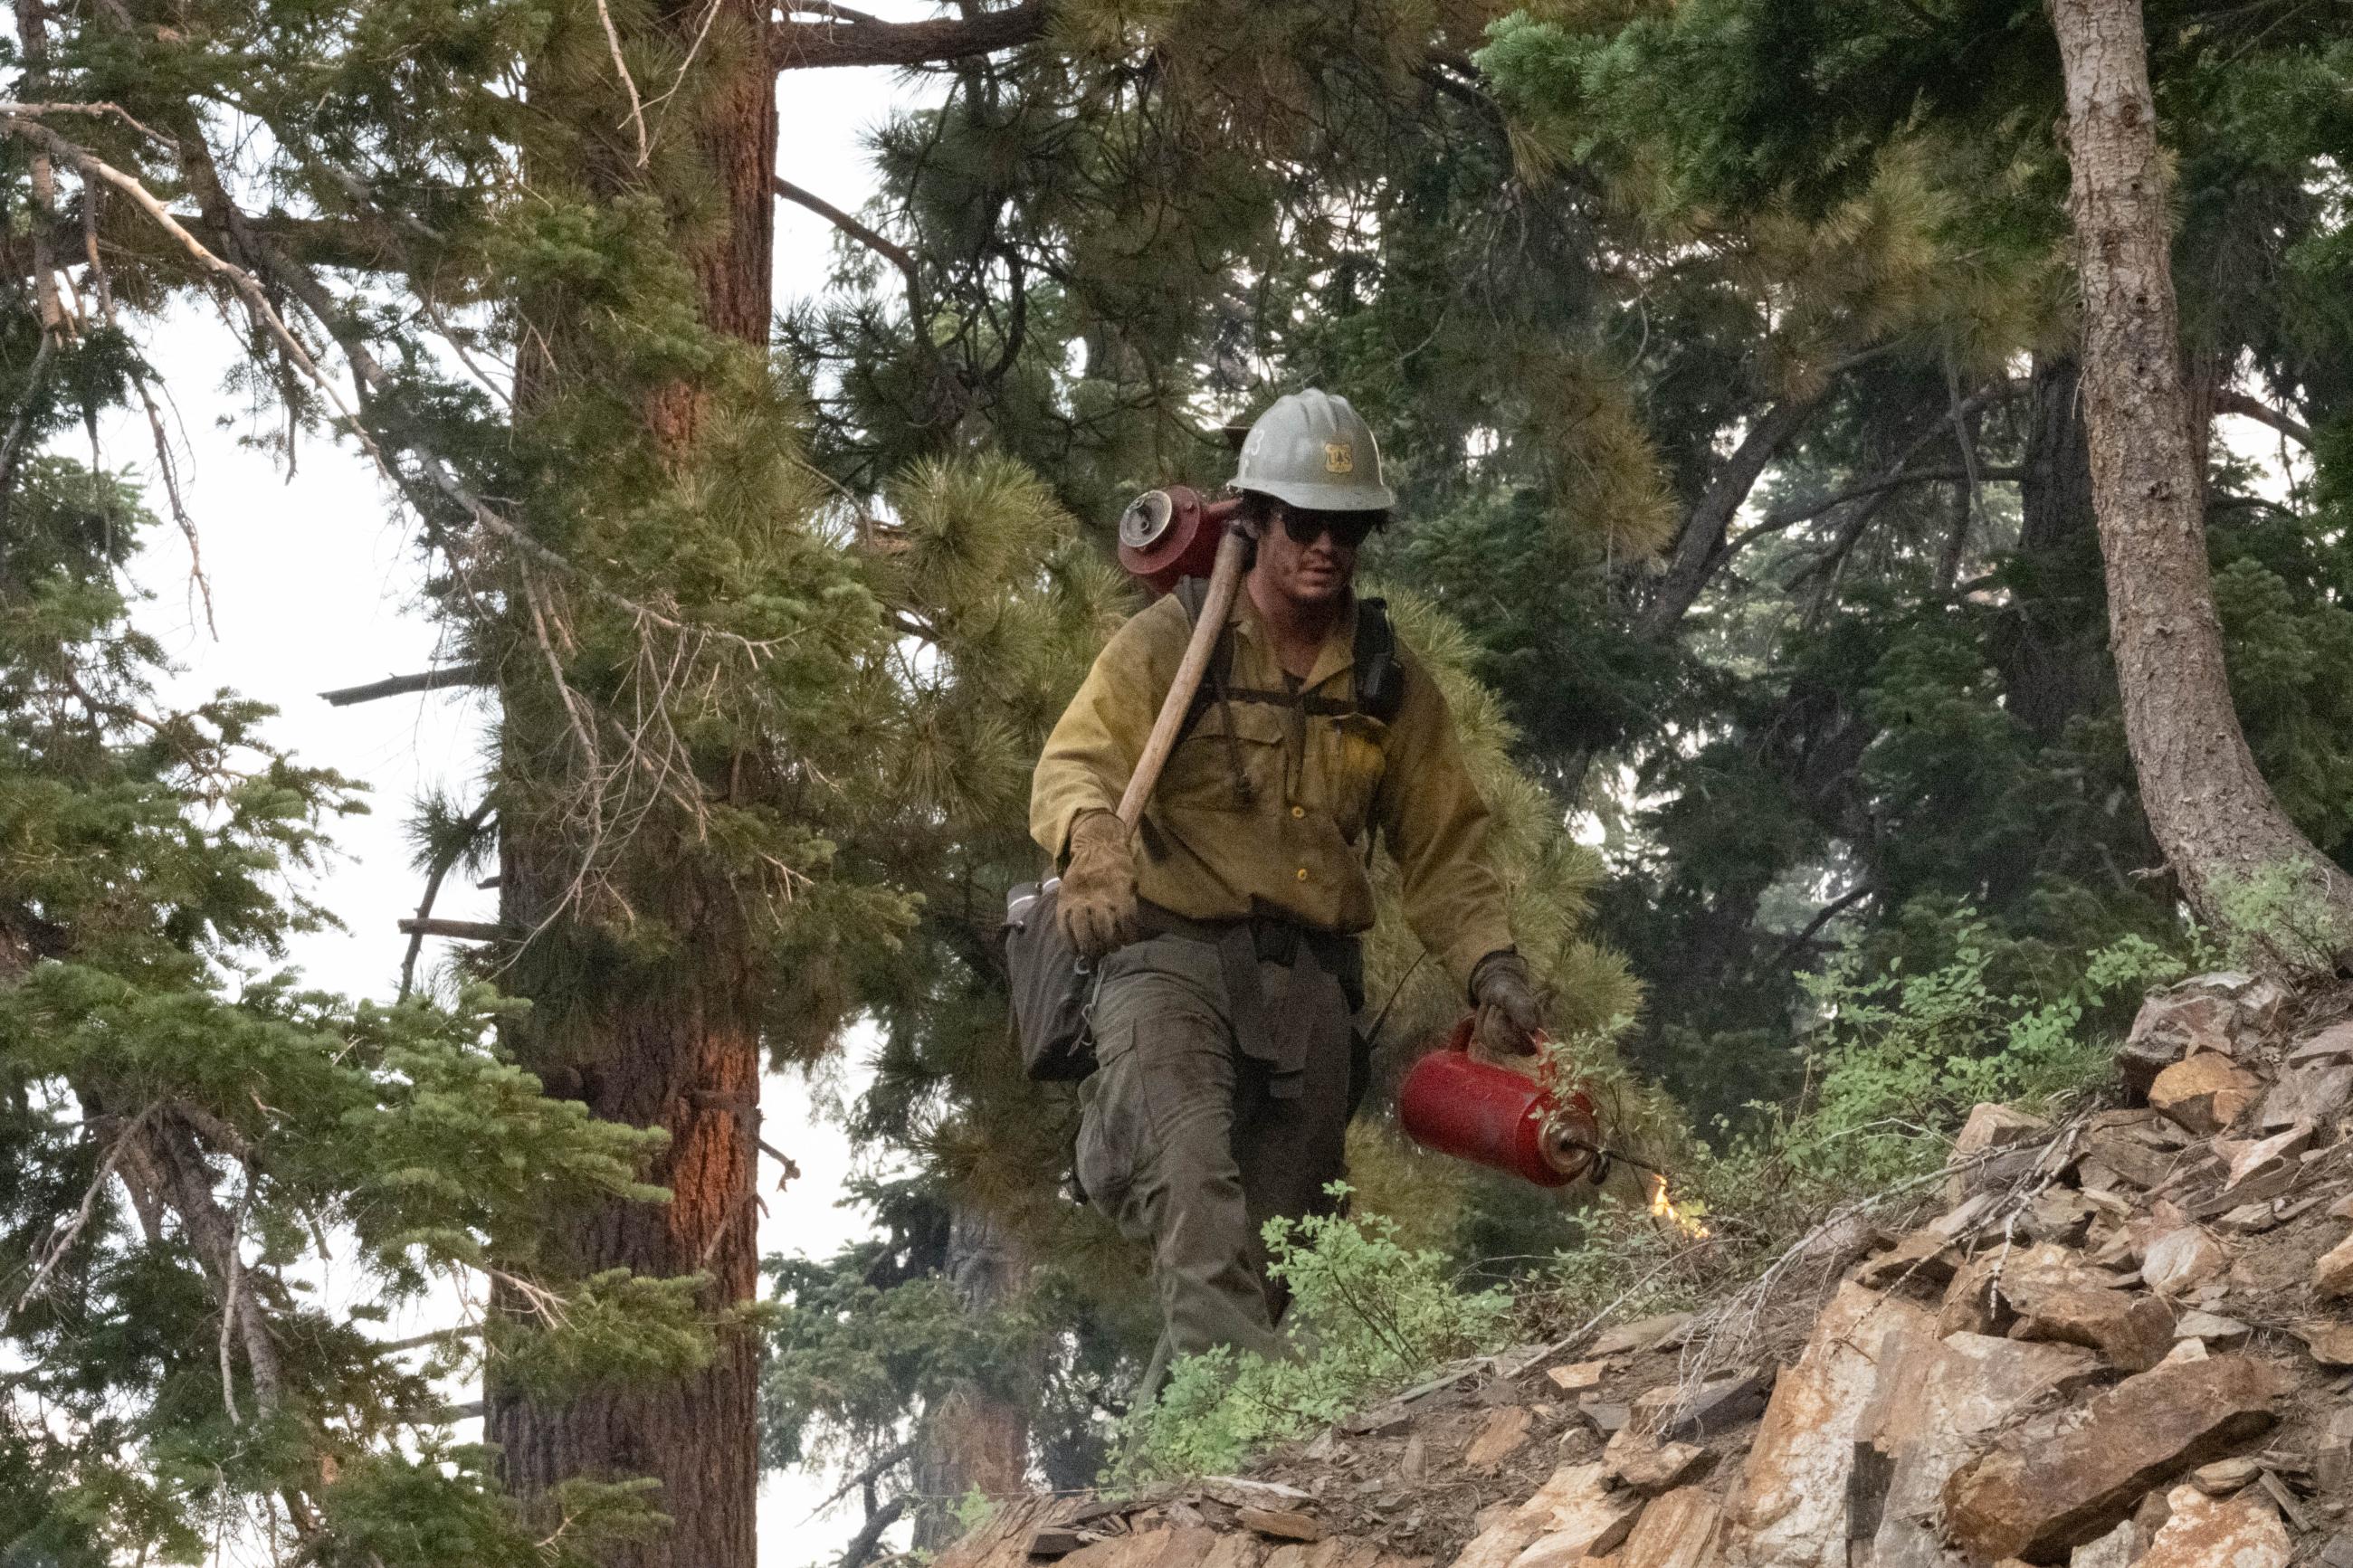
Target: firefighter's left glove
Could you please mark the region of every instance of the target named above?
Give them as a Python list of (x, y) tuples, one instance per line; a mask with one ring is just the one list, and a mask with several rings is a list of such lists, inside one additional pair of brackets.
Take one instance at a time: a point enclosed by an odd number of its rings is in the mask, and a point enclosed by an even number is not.
[(1080, 816), (1071, 829), (1069, 858), (1058, 895), (1058, 919), (1062, 935), (1082, 956), (1092, 961), (1135, 940), (1137, 933), (1137, 885), (1130, 832), (1115, 813), (1099, 810)]
[(1471, 997), (1478, 1011), (1478, 1041), (1493, 1055), (1527, 1056), (1538, 1050), (1535, 1036), (1541, 1029), (1540, 1009), (1532, 977), (1525, 958), (1508, 948), (1486, 954), (1473, 969), (1470, 984)]

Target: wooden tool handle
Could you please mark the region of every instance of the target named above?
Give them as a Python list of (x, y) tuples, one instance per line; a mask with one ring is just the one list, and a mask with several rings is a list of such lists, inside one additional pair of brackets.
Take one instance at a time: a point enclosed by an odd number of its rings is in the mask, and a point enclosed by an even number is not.
[(1224, 626), (1241, 577), (1249, 540), (1239, 529), (1229, 528), (1219, 542), (1201, 609), (1176, 673), (1116, 813), (1128, 830), (1133, 833), (1179, 734)]

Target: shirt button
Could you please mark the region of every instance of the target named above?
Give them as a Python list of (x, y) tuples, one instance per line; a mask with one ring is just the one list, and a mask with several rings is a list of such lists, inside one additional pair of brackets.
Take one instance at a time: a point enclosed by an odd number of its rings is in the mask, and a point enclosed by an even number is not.
[(1309, 878), (1309, 873), (1307, 868), (1302, 867), (1297, 869), (1296, 877), (1299, 881), (1305, 882)]
[(1291, 808), (1291, 816), (1295, 819), (1303, 818), (1305, 813), (1303, 805), (1293, 805)]

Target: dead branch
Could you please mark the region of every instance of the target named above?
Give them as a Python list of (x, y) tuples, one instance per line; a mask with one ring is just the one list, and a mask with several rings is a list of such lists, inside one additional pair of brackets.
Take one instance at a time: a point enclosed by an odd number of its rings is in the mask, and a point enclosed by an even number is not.
[(396, 926), (400, 931), (417, 938), (432, 937), (490, 942), (501, 941), (510, 934), (505, 927), (498, 923), (444, 919), (410, 917), (399, 919)]
[(1004, 9), (919, 22), (891, 23), (820, 1), (786, 5), (786, 14), (814, 16), (820, 20), (773, 22), (768, 28), (770, 58), (777, 70), (865, 66), (911, 67), (946, 62), (1018, 47), (1042, 37), (1055, 14), (1053, 0), (1027, 0)]
[(492, 684), (495, 676), (490, 666), (480, 662), (443, 667), (356, 686), (322, 691), (317, 694), (330, 705), (340, 708), (395, 697), (457, 687), (479, 687)]
[(607, 0), (596, 0), (598, 16), (608, 46), (610, 57), (628, 98), (630, 121), (634, 127), (638, 148), (637, 166), (644, 168), (649, 160), (649, 142), (639, 94), (625, 59), (620, 37)]
[[(406, 1001), (412, 990), (415, 967), (428, 931), (422, 928), (431, 921), (433, 908), (448, 872), (465, 856), (467, 846), (461, 844), (433, 860), (414, 922), (405, 922), (410, 939), (404, 958), (397, 997)], [(479, 834), (493, 809), (493, 801), (487, 797), (464, 822), (469, 839)]]
[(2293, 439), (2308, 451), (2314, 445), (2314, 436), (2309, 426), (2260, 399), (2234, 390), (2223, 389), (2214, 394), (2213, 413), (2236, 415), (2257, 421)]
[(109, 1146), (70, 1220), (57, 1232), (37, 1257), (33, 1277), (8, 1316), (22, 1310), (43, 1292), (58, 1266), (68, 1254), (94, 1213), (97, 1200), (135, 1137), (141, 1133), (155, 1107), (151, 1105), (142, 1110)]
[(842, 209), (779, 175), (772, 174), (772, 187), (777, 195), (810, 210), (892, 265), (903, 276), (912, 327), (923, 342), (930, 342), (925, 326), (927, 315), (917, 261), (912, 253)]

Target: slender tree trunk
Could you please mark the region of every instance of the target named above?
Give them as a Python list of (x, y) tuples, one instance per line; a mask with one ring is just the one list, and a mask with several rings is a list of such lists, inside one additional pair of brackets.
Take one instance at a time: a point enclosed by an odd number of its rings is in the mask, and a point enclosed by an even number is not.
[(2090, 435), (2091, 475), (2107, 581), (2111, 634), (2131, 752), (2149, 826), (2196, 910), (2211, 923), (2227, 924), (2222, 897), (2235, 879), (2266, 868), (2300, 864), (2325, 877), (2332, 906), (2353, 918), (2347, 884), (2287, 817), (2256, 769), (2232, 705), (2203, 536), (2202, 434), (2192, 422), (2199, 398), (2185, 375), (2170, 268), (2166, 175), (2158, 147), (2140, 0), (2049, 0), (2064, 68), (2073, 221), (2084, 315), (2084, 395)]
[[(942, 1549), (958, 1538), (955, 1501), (975, 1489), (994, 1500), (1026, 1492), (1030, 1445), (1029, 1412), (1021, 1403), (969, 1380), (953, 1388), (926, 1416), (914, 1461), (915, 1489), (921, 1496), (911, 1545), (919, 1552)], [(958, 1205), (952, 1215), (946, 1272), (966, 1311), (979, 1317), (1004, 1306), (1020, 1290), (1029, 1272), (1021, 1244), (1010, 1229), (969, 1205)]]
[[(561, 825), (522, 821), (501, 834), (501, 910), (507, 929), (539, 932), (506, 978), (535, 1007), (515, 1036), (519, 1055), (557, 1092), (582, 1099), (598, 1117), (667, 1131), (670, 1141), (645, 1174), (674, 1194), (670, 1205), (615, 1204), (558, 1220), (550, 1239), (584, 1274), (619, 1268), (655, 1277), (707, 1276), (702, 1306), (715, 1314), (753, 1299), (756, 1279), (755, 1170), (762, 1014), (768, 992), (739, 898), (716, 870), (651, 832), (617, 871), (635, 910), (661, 921), (676, 942), (659, 961), (617, 951), (567, 918), (542, 925), (562, 903), (583, 849)], [(727, 1331), (712, 1365), (683, 1378), (546, 1402), (493, 1380), (488, 1393), (488, 1437), (501, 1448), (507, 1486), (522, 1499), (541, 1498), (567, 1480), (653, 1477), (672, 1527), (652, 1539), (607, 1551), (609, 1568), (754, 1568), (756, 1346), (747, 1333)], [(681, 233), (706, 326), (765, 350), (772, 297), (770, 179), (776, 146), (774, 75), (763, 47), (768, 6), (751, 0), (722, 0), (695, 69), (720, 72), (693, 134), (725, 219)], [(702, 388), (686, 383), (658, 390), (644, 405), (648, 432), (666, 454), (692, 442), (708, 401)], [(511, 704), (506, 768), (512, 776), (533, 767), (533, 738)], [(699, 3), (665, 5), (659, 22), (691, 40), (707, 17)]]
[(2080, 364), (2073, 354), (2038, 356), (2031, 373), (2021, 489), (2021, 528), (2015, 561), (2020, 580), (2002, 647), (2006, 704), (2041, 743), (2059, 742), (2070, 719), (2103, 707), (2103, 690), (2113, 679), (2093, 626), (2105, 617), (2087, 435), (2083, 416)]

